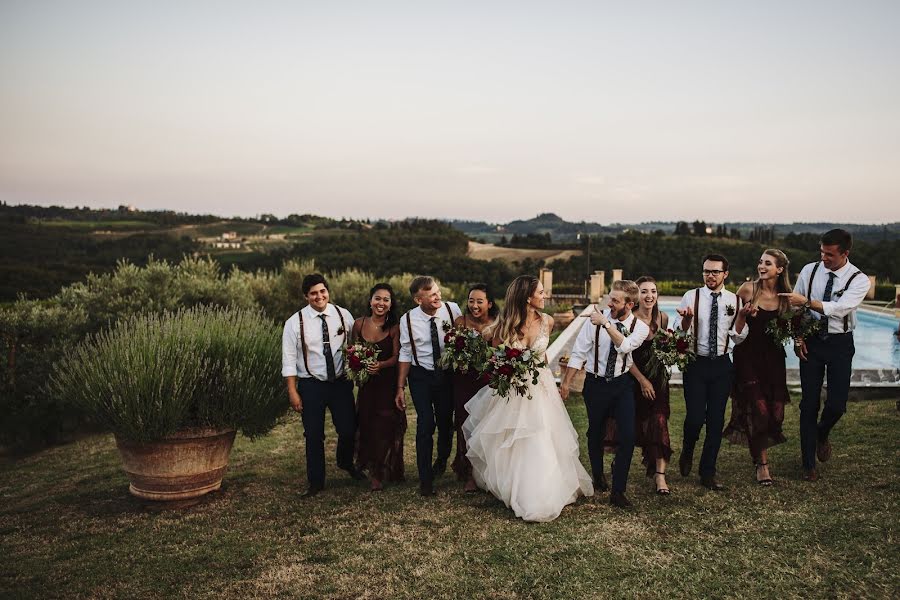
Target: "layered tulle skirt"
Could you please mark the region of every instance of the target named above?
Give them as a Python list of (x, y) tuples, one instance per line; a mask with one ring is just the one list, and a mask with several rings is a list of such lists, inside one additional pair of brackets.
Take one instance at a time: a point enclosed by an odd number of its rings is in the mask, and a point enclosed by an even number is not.
[(488, 386), (477, 392), (465, 406), (469, 416), (462, 427), (468, 447), (467, 456), (470, 461), (477, 484), (504, 502), (519, 517), (527, 521), (550, 521), (558, 517), (564, 507), (574, 502), (580, 495), (593, 496), (593, 482), (579, 460), (578, 438), (549, 370), (542, 368), (538, 383), (530, 386), (531, 398), (512, 393), (509, 398), (500, 397)]

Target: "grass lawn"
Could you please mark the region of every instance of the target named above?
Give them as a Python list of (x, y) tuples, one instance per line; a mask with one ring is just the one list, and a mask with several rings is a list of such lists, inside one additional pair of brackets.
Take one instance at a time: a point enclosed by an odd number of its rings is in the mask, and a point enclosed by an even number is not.
[[(610, 508), (606, 494), (578, 501), (551, 524), (524, 524), (489, 494), (464, 495), (459, 484), (446, 475), (439, 483), (436, 498), (418, 497), (413, 448), (414, 415), (411, 408), (406, 448), (407, 482), (374, 495), (333, 467), (333, 431), (329, 429), (329, 478), (327, 490), (312, 500), (300, 500), (304, 477), (301, 426), (293, 414), (270, 435), (255, 442), (238, 438), (223, 489), (187, 509), (158, 508), (129, 496), (112, 436), (95, 436), (23, 459), (0, 462), (0, 597), (153, 597), (510, 598), (897, 597), (900, 588), (898, 534), (898, 440), (900, 417), (893, 400), (853, 403), (833, 435), (835, 451), (817, 484), (800, 481), (796, 397), (788, 409), (785, 427), (790, 441), (770, 451), (775, 488), (761, 488), (753, 482), (754, 471), (745, 448), (724, 444), (718, 466), (729, 491), (719, 494), (701, 488), (694, 477), (683, 479), (670, 469), (671, 497), (656, 497), (635, 453), (628, 493), (636, 506), (630, 513)], [(673, 395), (671, 431), (677, 458), (684, 403), (679, 392)], [(586, 426), (583, 406), (577, 396), (568, 405), (577, 430), (583, 434)]]

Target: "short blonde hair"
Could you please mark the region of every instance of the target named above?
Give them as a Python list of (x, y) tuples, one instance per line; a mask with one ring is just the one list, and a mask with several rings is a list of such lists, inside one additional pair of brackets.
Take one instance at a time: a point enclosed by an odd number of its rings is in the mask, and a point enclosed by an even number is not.
[(633, 304), (637, 304), (639, 300), (639, 287), (633, 280), (618, 280), (613, 282), (611, 290), (616, 291), (622, 291), (625, 296), (626, 303), (629, 302)]

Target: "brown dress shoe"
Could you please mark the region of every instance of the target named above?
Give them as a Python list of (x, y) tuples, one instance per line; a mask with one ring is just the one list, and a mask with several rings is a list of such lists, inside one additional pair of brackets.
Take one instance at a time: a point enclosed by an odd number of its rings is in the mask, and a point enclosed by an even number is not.
[(605, 475), (602, 473), (598, 475), (594, 475), (593, 480), (595, 489), (601, 492), (605, 492), (609, 490), (609, 486)]
[(726, 487), (718, 481), (714, 476), (705, 476), (701, 478), (701, 484), (708, 489), (714, 491), (723, 491)]
[(431, 496), (435, 496), (436, 494), (433, 485), (430, 483), (421, 483), (419, 489), (419, 494), (424, 497)]
[(613, 506), (624, 509), (631, 508), (632, 504), (627, 498), (624, 493), (618, 492), (613, 492), (610, 496), (610, 504)]
[(683, 477), (687, 477), (690, 473), (692, 469), (692, 465), (693, 451), (689, 452), (683, 449), (679, 459), (679, 469), (680, 473)]
[(802, 478), (805, 481), (814, 482), (818, 481), (819, 477), (816, 469), (805, 469)]
[(817, 459), (821, 462), (827, 462), (831, 458), (832, 452), (832, 447), (830, 441), (826, 440), (823, 441), (821, 440), (817, 442), (816, 453)]

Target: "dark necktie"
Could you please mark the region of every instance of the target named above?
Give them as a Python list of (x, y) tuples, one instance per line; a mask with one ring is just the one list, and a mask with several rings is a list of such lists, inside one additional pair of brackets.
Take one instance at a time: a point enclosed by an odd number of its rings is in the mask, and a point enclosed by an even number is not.
[(439, 363), (440, 363), (441, 350), (440, 347), (437, 327), (436, 322), (438, 317), (431, 317), (430, 320), (431, 346), (432, 344), (433, 361), (435, 373), (439, 374), (441, 371)]
[(326, 365), (327, 377), (327, 381), (332, 382), (336, 380), (336, 373), (334, 363), (332, 349), (331, 351), (329, 332), (325, 314), (320, 314), (319, 317), (322, 321), (322, 329), (323, 349)]
[[(610, 339), (609, 353), (607, 358), (607, 362), (605, 372), (605, 379), (610, 382), (615, 376), (615, 371), (617, 356), (618, 353), (615, 347), (614, 342)], [(621, 332), (624, 333), (624, 326), (620, 323), (615, 323), (616, 328)]]
[(708, 344), (709, 352), (709, 356), (714, 357), (718, 355), (718, 326), (719, 318), (718, 299), (722, 292), (715, 292), (711, 293), (712, 299), (709, 324), (709, 339)]
[[(831, 301), (836, 274), (832, 272), (828, 272), (828, 281), (827, 281), (822, 301), (827, 302)], [(828, 333), (828, 317), (823, 315), (819, 320), (820, 335), (824, 335)]]
[(823, 297), (823, 302), (827, 302), (831, 301), (834, 283), (834, 281), (836, 278), (836, 274), (830, 271), (828, 274), (828, 281), (827, 281)]

